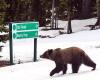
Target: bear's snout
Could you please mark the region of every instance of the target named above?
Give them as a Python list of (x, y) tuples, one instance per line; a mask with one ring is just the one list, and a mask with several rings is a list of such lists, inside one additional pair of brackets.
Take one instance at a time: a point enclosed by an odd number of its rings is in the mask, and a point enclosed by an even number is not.
[(40, 54), (40, 58), (43, 58), (42, 54), (41, 56)]

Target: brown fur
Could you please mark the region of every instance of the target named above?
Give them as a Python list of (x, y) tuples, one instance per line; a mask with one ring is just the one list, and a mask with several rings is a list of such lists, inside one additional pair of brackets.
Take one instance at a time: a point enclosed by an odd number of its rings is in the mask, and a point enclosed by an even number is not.
[(92, 70), (95, 70), (96, 66), (96, 65), (89, 57), (83, 50), (77, 47), (71, 47), (63, 49), (58, 48), (53, 50), (54, 49), (50, 49), (44, 52), (40, 57), (43, 58), (49, 59), (55, 61), (56, 67), (51, 71), (50, 76), (54, 75), (54, 74), (59, 72), (62, 71), (63, 71), (63, 74), (65, 74), (67, 70), (67, 64), (72, 64), (72, 71), (73, 73), (77, 73), (79, 69), (79, 68), (82, 63), (93, 68)]

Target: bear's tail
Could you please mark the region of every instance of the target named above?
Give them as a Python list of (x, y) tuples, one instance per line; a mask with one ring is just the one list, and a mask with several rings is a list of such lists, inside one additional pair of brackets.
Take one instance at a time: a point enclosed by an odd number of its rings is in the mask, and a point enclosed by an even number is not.
[(83, 64), (84, 64), (93, 68), (92, 70), (95, 70), (96, 69), (96, 65), (90, 58), (87, 54), (86, 55), (84, 51), (83, 56)]

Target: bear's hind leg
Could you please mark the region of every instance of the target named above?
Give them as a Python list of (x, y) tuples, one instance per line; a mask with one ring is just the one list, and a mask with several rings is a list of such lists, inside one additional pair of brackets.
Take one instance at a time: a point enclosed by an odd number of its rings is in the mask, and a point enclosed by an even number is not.
[(78, 72), (80, 65), (81, 64), (72, 64), (72, 73), (78, 73)]
[(84, 64), (93, 68), (92, 70), (95, 70), (96, 68), (96, 64), (90, 59), (89, 58), (86, 62), (85, 59), (83, 63), (84, 63)]

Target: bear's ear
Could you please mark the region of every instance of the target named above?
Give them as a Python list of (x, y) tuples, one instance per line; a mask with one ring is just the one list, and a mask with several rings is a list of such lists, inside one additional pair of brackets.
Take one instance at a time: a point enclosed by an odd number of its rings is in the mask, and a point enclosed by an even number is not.
[(49, 49), (48, 52), (49, 57), (53, 52), (53, 49)]
[(57, 48), (54, 50), (58, 51), (62, 48)]

